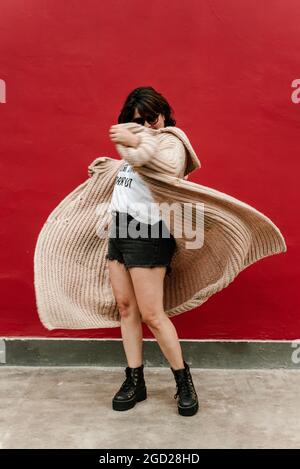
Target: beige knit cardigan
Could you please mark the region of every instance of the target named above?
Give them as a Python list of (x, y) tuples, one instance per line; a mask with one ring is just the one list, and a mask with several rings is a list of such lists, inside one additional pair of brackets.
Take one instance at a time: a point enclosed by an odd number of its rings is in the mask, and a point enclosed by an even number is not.
[[(204, 245), (195, 249), (187, 249), (185, 236), (176, 239), (177, 249), (172, 259), (172, 271), (170, 277), (166, 276), (164, 282), (164, 308), (168, 317), (173, 317), (201, 305), (213, 295), (226, 287), (248, 266), (265, 257), (287, 251), (285, 240), (278, 227), (266, 216), (251, 206), (225, 193), (184, 179), (189, 174), (202, 166), (188, 138), (182, 129), (170, 126), (160, 129), (151, 129), (135, 123), (117, 124), (125, 127), (139, 136), (138, 148), (115, 144), (121, 160), (105, 156), (96, 158), (88, 167), (88, 178), (65, 197), (49, 215), (38, 236), (34, 256), (34, 281), (37, 309), (41, 321), (48, 330), (61, 328), (66, 329), (106, 328), (120, 327), (120, 316), (109, 278), (108, 262), (105, 258), (108, 246), (108, 233), (112, 219), (110, 213), (102, 208), (110, 202), (117, 173), (126, 160), (130, 163), (148, 185), (155, 201), (181, 204), (192, 203), (204, 206)], [(174, 225), (169, 227), (173, 235), (177, 220), (176, 215)]]

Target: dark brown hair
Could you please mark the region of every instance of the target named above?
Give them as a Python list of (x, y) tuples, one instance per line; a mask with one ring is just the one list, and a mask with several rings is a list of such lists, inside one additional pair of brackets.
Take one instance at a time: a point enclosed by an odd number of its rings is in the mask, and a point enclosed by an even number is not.
[(127, 97), (118, 118), (118, 123), (122, 123), (131, 122), (134, 117), (135, 108), (137, 108), (141, 117), (145, 118), (149, 122), (154, 121), (160, 113), (165, 117), (165, 126), (176, 126), (176, 121), (173, 117), (173, 110), (165, 98), (151, 86), (147, 87), (139, 87), (134, 89)]

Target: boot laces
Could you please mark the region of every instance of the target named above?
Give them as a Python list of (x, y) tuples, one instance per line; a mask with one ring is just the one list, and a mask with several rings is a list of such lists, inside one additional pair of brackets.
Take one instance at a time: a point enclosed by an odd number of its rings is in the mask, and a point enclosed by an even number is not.
[(136, 377), (137, 380), (137, 373), (134, 373), (134, 376), (132, 376), (129, 369), (127, 369), (126, 372), (126, 378), (122, 385), (120, 390), (125, 391), (125, 392), (129, 390), (132, 386), (136, 384), (134, 378)]
[(127, 377), (121, 386), (121, 390), (126, 392), (127, 391), (129, 390), (134, 383), (131, 377), (129, 376), (127, 376)]
[(174, 399), (176, 399), (179, 395), (181, 392), (183, 398), (184, 397), (188, 397), (193, 390), (193, 385), (191, 379), (189, 375), (186, 376), (188, 377), (183, 377), (178, 380), (176, 385), (177, 387), (177, 391), (175, 395), (174, 394)]

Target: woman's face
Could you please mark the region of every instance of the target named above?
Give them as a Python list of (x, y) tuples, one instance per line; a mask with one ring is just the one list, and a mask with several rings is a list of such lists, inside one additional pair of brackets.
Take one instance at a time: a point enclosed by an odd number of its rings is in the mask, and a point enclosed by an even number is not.
[[(161, 114), (159, 114), (157, 121), (153, 124), (151, 124), (146, 121), (145, 122), (144, 126), (147, 127), (155, 129), (163, 128), (164, 126), (164, 116)], [(141, 117), (137, 108), (135, 108), (134, 119), (140, 117)]]

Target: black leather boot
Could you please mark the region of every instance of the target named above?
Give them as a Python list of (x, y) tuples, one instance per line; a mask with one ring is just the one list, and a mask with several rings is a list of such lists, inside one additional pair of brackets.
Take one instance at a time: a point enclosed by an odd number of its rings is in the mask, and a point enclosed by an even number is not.
[(112, 400), (112, 406), (114, 410), (122, 411), (127, 410), (135, 406), (136, 402), (138, 402), (147, 399), (147, 392), (144, 377), (143, 370), (144, 366), (143, 364), (139, 367), (135, 368), (131, 368), (127, 366), (125, 370), (126, 378), (119, 390), (115, 395)]
[(179, 399), (177, 403), (178, 407), (178, 414), (185, 416), (191, 416), (195, 414), (198, 410), (199, 406), (197, 394), (193, 383), (192, 378), (188, 364), (184, 361), (185, 368), (181, 369), (175, 370), (171, 367), (176, 383), (177, 391), (173, 398), (176, 399), (179, 395)]

